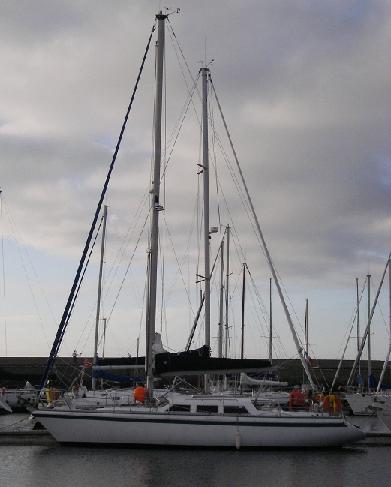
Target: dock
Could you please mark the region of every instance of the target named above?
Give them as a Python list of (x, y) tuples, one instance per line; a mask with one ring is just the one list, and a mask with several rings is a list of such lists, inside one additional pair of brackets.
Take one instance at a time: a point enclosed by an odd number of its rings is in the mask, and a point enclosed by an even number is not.
[(0, 431), (0, 445), (27, 446), (52, 446), (58, 444), (48, 431), (44, 430), (27, 430), (25, 431)]

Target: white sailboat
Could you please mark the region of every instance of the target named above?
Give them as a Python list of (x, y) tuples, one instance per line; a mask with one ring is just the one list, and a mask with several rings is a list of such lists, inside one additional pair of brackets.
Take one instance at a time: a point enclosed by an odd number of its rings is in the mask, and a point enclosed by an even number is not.
[(331, 417), (327, 414), (299, 412), (285, 412), (279, 408), (269, 411), (258, 410), (256, 402), (250, 397), (215, 396), (211, 395), (188, 395), (171, 393), (160, 398), (161, 406), (136, 405), (128, 407), (94, 409), (90, 411), (70, 410), (66, 408), (58, 408), (51, 410), (37, 410), (32, 415), (46, 427), (58, 442), (65, 443), (134, 444), (169, 446), (222, 447), (324, 447), (339, 446), (356, 441), (364, 437), (363, 433), (340, 417)]
[(10, 413), (12, 412), (25, 411), (32, 408), (36, 407), (38, 403), (39, 397), (39, 390), (35, 388), (27, 381), (24, 388), (4, 388), (0, 389), (0, 408)]
[[(158, 229), (159, 213), (162, 209), (159, 198), (160, 185), (162, 94), (166, 16), (160, 12), (156, 17), (158, 28), (158, 38), (157, 42), (154, 153), (155, 158), (151, 202), (152, 219), (148, 267), (149, 271), (146, 328), (146, 371), (148, 396), (146, 402), (122, 406), (98, 407), (83, 411), (70, 405), (64, 405), (50, 409), (42, 408), (33, 412), (33, 416), (46, 427), (56, 440), (62, 443), (127, 444), (168, 446), (215, 447), (324, 447), (341, 446), (361, 439), (365, 436), (358, 428), (347, 423), (342, 416), (335, 417), (321, 412), (299, 411), (285, 411), (279, 405), (265, 408), (263, 403), (258, 402), (255, 395), (210, 394), (208, 376), (205, 376), (205, 394), (187, 394), (170, 391), (157, 395), (153, 388), (153, 339), (155, 331), (156, 290), (158, 259)], [(203, 161), (202, 165), (204, 181), (205, 305), (205, 344), (210, 346), (210, 317), (209, 218), (209, 189), (207, 88), (209, 75), (208, 67), (201, 68), (203, 101)], [(251, 208), (285, 312), (289, 316), (279, 283), (250, 198)], [(298, 340), (289, 317), (288, 322), (298, 349)], [(303, 356), (299, 353), (311, 384), (312, 380)], [(246, 193), (249, 198), (247, 186), (241, 173)]]
[[(24, 411), (28, 410), (37, 406), (38, 402), (39, 390), (34, 387), (29, 381), (26, 381), (24, 387), (0, 387), (0, 414), (4, 412), (8, 413)], [(3, 198), (3, 190), (0, 188), (0, 220), (2, 225), (2, 219), (4, 203)], [(7, 358), (7, 334), (6, 319), (5, 322), (4, 336), (5, 346), (5, 355)], [(3, 264), (3, 282), (4, 290), (2, 294), (4, 299), (6, 295), (5, 290), (5, 280), (4, 261)]]
[[(361, 344), (358, 348), (358, 352), (354, 366), (359, 365), (360, 358), (365, 344), (365, 337), (370, 337), (370, 328), (374, 312), (387, 270), (388, 268), (389, 308), (389, 341), (387, 353), (376, 390), (370, 390), (370, 354), (368, 357), (368, 388), (355, 392), (350, 392), (345, 394), (345, 398), (352, 412), (352, 416), (348, 420), (354, 424), (358, 425), (367, 432), (372, 432), (376, 431), (390, 433), (391, 431), (391, 395), (389, 391), (382, 389), (384, 377), (388, 366), (391, 352), (391, 254), (388, 258), (374, 302), (371, 309), (370, 304), (369, 293), (368, 295), (368, 321)], [(355, 367), (353, 367), (350, 379), (352, 378)], [(368, 283), (368, 292), (369, 292), (369, 281)], [(359, 305), (357, 302), (357, 311)]]

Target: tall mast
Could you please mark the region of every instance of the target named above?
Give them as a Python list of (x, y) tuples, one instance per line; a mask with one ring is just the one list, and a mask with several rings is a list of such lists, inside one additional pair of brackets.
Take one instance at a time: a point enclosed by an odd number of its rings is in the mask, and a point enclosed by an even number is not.
[(389, 261), (391, 258), (391, 253), (390, 253), (387, 260), (377, 291), (373, 302), (368, 322), (363, 332), (363, 335), (361, 339), (360, 348), (359, 352), (356, 357), (354, 362), (347, 382), (347, 386), (350, 385), (358, 363), (360, 361), (366, 342), (369, 332), (372, 321), (379, 297), (383, 284), (389, 263)]
[(209, 220), (209, 159), (208, 136), (208, 79), (209, 69), (206, 67), (201, 68), (202, 78), (202, 123), (203, 145), (203, 160), (202, 164), (203, 168), (203, 182), (204, 232), (204, 268), (205, 290), (205, 345), (210, 347), (210, 249), (209, 241), (210, 237)]
[(307, 357), (308, 359), (309, 347), (309, 338), (308, 319), (308, 299), (306, 299), (305, 312), (305, 349)]
[[(99, 326), (100, 312), (101, 304), (102, 282), (103, 269), (105, 246), (105, 240), (107, 217), (107, 207), (108, 206), (104, 205), (103, 220), (103, 225), (101, 243), (100, 262), (98, 283), (97, 307), (96, 312), (95, 333), (94, 346), (94, 350), (93, 365), (97, 365), (98, 357), (98, 344)], [(92, 389), (95, 390), (96, 388), (96, 378), (92, 376)]]
[[(359, 308), (360, 304), (359, 293), (359, 280), (360, 279), (356, 278), (356, 302), (357, 314), (356, 321), (357, 341), (357, 353), (359, 353), (360, 347), (360, 312)], [(361, 373), (361, 369), (360, 360), (358, 363), (358, 377), (360, 381)]]
[(223, 332), (224, 310), (224, 237), (221, 242), (220, 249), (220, 288), (219, 311), (219, 316), (218, 337), (218, 357), (221, 358), (223, 357)]
[(269, 281), (269, 360), (271, 364), (272, 362), (272, 352), (273, 332), (273, 328), (272, 307), (272, 279), (270, 276)]
[(377, 387), (377, 392), (379, 392), (381, 388), (385, 373), (388, 365), (391, 352), (391, 260), (388, 261), (389, 284), (389, 347), (387, 355), (385, 361), (384, 361), (382, 370)]
[[(368, 356), (367, 366), (368, 378), (368, 382), (367, 386), (368, 388), (368, 392), (371, 392), (371, 377), (372, 373), (371, 360), (371, 328), (369, 323), (368, 336), (368, 342), (367, 346)], [(368, 323), (370, 322), (371, 308), (370, 302), (371, 280), (371, 275), (367, 274), (367, 281), (368, 303)]]
[(245, 310), (245, 290), (246, 282), (245, 284), (246, 268), (246, 263), (243, 263), (243, 268), (242, 289), (242, 293), (241, 314), (241, 359), (244, 359), (244, 330), (245, 322), (244, 324)]
[(224, 357), (227, 358), (228, 356), (229, 331), (229, 288), (230, 266), (230, 227), (231, 226), (227, 225), (226, 230), (227, 243), (226, 276), (225, 302), (225, 344)]
[(151, 206), (152, 214), (150, 244), (149, 257), (149, 271), (146, 318), (146, 358), (145, 362), (146, 378), (146, 385), (149, 392), (149, 397), (153, 398), (153, 370), (154, 366), (153, 347), (155, 335), (156, 302), (157, 284), (158, 256), (158, 240), (159, 232), (158, 227), (159, 213), (163, 208), (160, 204), (160, 180), (161, 158), (161, 150), (162, 100), (163, 74), (164, 54), (165, 32), (165, 21), (167, 17), (160, 12), (156, 16), (158, 27), (158, 35), (156, 55), (156, 83), (155, 106), (154, 131), (154, 168), (151, 195)]

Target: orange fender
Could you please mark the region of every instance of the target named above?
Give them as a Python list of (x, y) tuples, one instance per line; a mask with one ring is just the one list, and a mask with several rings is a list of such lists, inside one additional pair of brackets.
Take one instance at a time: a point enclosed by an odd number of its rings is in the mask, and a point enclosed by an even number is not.
[(145, 403), (146, 394), (146, 390), (143, 386), (139, 386), (135, 388), (133, 392), (134, 398), (137, 402)]

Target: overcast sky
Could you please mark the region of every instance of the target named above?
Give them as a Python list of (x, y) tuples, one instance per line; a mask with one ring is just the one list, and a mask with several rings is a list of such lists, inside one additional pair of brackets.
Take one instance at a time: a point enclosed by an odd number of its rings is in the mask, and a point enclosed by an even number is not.
[[(211, 73), (273, 258), (286, 289), (300, 334), (306, 297), (310, 304), (310, 341), (313, 355), (324, 358), (338, 357), (355, 306), (355, 277), (360, 278), (360, 289), (368, 272), (372, 277), (372, 300), (390, 250), (391, 214), (391, 72), (389, 47), (391, 43), (391, 5), (389, 1), (337, 0), (178, 1), (171, 6), (181, 8), (180, 14), (171, 16), (167, 30), (165, 119), (168, 145), (187, 100), (190, 77), (169, 26), (173, 28), (193, 77), (197, 76), (202, 60), (212, 60)], [(48, 355), (78, 263), (154, 19), (161, 2), (117, 0), (0, 0), (0, 184), (3, 194), (1, 226), (4, 260), (0, 304), (1, 355)], [(162, 327), (164, 344), (174, 350), (182, 350), (198, 303), (195, 282), (197, 256), (196, 207), (200, 136), (200, 102), (196, 92), (167, 171), (165, 209), (161, 216), (161, 236), (165, 267), (164, 291), (167, 322), (158, 313), (157, 328)], [(154, 87), (154, 49), (152, 45), (107, 198), (109, 213), (103, 315), (109, 316), (127, 266), (131, 258), (147, 214), (145, 194), (149, 187)], [(240, 267), (245, 257), (267, 309), (269, 272), (219, 148), (219, 140), (233, 162), (215, 104), (210, 103), (218, 140), (210, 131), (211, 160), (215, 160), (220, 188), (216, 195), (215, 173), (211, 174), (211, 225), (233, 224), (232, 269), (231, 351), (237, 355), (239, 348), (239, 309)], [(109, 355), (135, 354), (138, 334), (143, 345), (143, 302), (147, 241), (144, 231), (110, 320), (105, 353)], [(93, 321), (97, 282), (98, 256), (95, 252), (61, 352), (91, 354)], [(266, 355), (267, 318), (264, 310), (257, 309), (254, 290), (249, 290), (246, 324), (246, 356), (253, 357)], [(373, 327), (374, 356), (383, 360), (388, 346), (388, 288), (384, 287)], [(292, 340), (274, 290), (276, 339), (275, 352), (278, 356), (295, 357)], [(216, 274), (213, 284), (212, 329), (213, 349), (216, 353), (218, 295)], [(212, 236), (211, 249), (213, 260), (221, 235)], [(361, 328), (367, 311), (365, 294), (361, 310)], [(202, 325), (195, 344), (202, 345)], [(353, 339), (347, 356), (354, 356)]]

